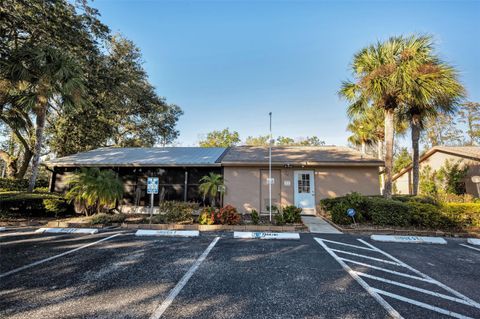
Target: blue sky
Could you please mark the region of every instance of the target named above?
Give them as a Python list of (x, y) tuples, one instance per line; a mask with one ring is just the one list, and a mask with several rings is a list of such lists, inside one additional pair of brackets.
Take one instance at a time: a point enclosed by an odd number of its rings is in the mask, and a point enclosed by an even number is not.
[(268, 130), (268, 112), (273, 111), (273, 135), (296, 137), (317, 135), (328, 144), (345, 145), (348, 134), (345, 129), (348, 120), (345, 114), (346, 104), (337, 95), (341, 81), (350, 78), (349, 65), (354, 53), (370, 43), (396, 35), (416, 33), (427, 33), (434, 36), (441, 56), (460, 70), (461, 78), (469, 93), (469, 100), (480, 101), (480, 43), (478, 33), (480, 29), (480, 1), (230, 1), (172, 1), (96, 0), (92, 5), (100, 10), (103, 22), (110, 26), (113, 32), (119, 32), (136, 43), (143, 52), (145, 67), (158, 93), (170, 102), (180, 105), (185, 113), (179, 121), (180, 136), (179, 145), (192, 146), (209, 131), (228, 127), (239, 132), (243, 139), (250, 135), (266, 134)]

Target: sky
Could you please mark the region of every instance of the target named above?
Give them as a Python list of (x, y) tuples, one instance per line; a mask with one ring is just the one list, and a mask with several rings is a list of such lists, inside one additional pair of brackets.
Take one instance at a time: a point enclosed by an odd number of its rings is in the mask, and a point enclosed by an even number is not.
[(337, 93), (343, 80), (351, 79), (350, 65), (353, 55), (363, 47), (394, 35), (427, 34), (434, 36), (438, 53), (443, 59), (456, 67), (467, 90), (469, 100), (480, 102), (480, 1), (253, 1), (228, 1), (96, 0), (90, 4), (100, 11), (101, 19), (115, 33), (120, 33), (135, 43), (143, 52), (144, 66), (158, 94), (166, 98), (168, 102), (179, 105), (185, 111), (178, 124), (180, 135), (176, 145), (193, 146), (210, 131), (226, 128), (239, 132), (241, 138), (268, 134), (268, 113), (273, 112), (273, 136), (302, 137), (316, 135), (327, 144), (346, 145), (348, 136), (346, 111), (347, 103), (338, 97)]

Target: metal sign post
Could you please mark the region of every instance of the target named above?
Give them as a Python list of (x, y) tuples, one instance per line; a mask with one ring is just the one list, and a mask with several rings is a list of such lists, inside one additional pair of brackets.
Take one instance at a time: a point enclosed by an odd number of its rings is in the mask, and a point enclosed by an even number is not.
[(158, 194), (159, 182), (159, 178), (157, 177), (148, 177), (147, 180), (147, 194), (150, 194), (150, 219), (149, 223), (151, 224), (152, 223), (153, 211), (154, 198), (154, 194)]
[(347, 211), (347, 215), (352, 218), (355, 226), (356, 226), (355, 218), (354, 217), (356, 213), (356, 212), (353, 208), (349, 208)]

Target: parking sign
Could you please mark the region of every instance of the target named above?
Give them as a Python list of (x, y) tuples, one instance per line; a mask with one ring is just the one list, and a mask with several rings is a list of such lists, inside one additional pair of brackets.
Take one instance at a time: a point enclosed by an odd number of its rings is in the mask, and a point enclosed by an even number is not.
[(159, 182), (159, 178), (157, 177), (148, 177), (147, 182), (147, 194), (158, 194)]

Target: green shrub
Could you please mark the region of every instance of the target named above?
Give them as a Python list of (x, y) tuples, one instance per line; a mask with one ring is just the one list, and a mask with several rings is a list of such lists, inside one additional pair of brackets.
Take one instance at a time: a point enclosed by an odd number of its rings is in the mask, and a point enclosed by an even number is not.
[[(3, 191), (26, 191), (28, 187), (29, 182), (28, 179), (16, 179), (0, 178), (0, 190)], [(47, 187), (48, 187), (49, 183), (47, 180), (39, 179), (36, 182), (36, 187), (42, 188)]]
[(476, 199), (470, 194), (464, 194), (460, 195), (452, 194), (442, 192), (438, 194), (439, 201), (446, 203), (471, 203), (475, 202)]
[(92, 216), (91, 220), (91, 224), (105, 224), (120, 223), (124, 222), (126, 218), (126, 214), (112, 214), (100, 213)]
[(47, 213), (48, 214), (52, 214), (56, 217), (63, 214), (67, 213), (70, 208), (71, 208), (69, 204), (67, 203), (65, 199), (61, 198), (47, 198), (43, 200), (43, 202), (44, 206)]
[(274, 215), (275, 224), (279, 226), (282, 226), (286, 224), (283, 214), (279, 213), (278, 213)]
[(162, 223), (170, 223), (189, 222), (193, 222), (193, 214), (200, 206), (196, 203), (185, 202), (173, 201), (166, 201), (159, 204), (159, 214), (157, 219), (162, 221)]
[(323, 209), (330, 212), (333, 222), (338, 224), (342, 224), (344, 225), (353, 223), (353, 219), (346, 214), (346, 213), (349, 208), (352, 208), (356, 210), (355, 219), (358, 222), (370, 221), (371, 219), (370, 208), (371, 202), (382, 198), (378, 197), (367, 197), (363, 196), (358, 193), (353, 192), (343, 197), (331, 198), (327, 199), (323, 199), (320, 204)]
[(411, 195), (397, 195), (392, 197), (393, 200), (404, 202), (416, 202), (420, 203), (429, 204), (437, 206), (441, 206), (438, 200), (434, 197), (422, 195), (413, 196)]
[(397, 201), (378, 198), (369, 200), (369, 212), (371, 216), (371, 220), (373, 224), (377, 225), (388, 226), (405, 226), (409, 225), (409, 209), (407, 204)]
[(216, 209), (211, 207), (205, 207), (200, 214), (199, 217), (198, 221), (200, 225), (213, 225), (215, 222), (215, 213)]
[(254, 225), (258, 225), (260, 220), (260, 218), (259, 214), (257, 210), (253, 209), (251, 212), (251, 218)]
[(480, 227), (480, 204), (476, 203), (445, 203), (442, 210), (444, 215), (454, 226), (461, 227)]
[(66, 201), (61, 195), (50, 193), (36, 193), (14, 192), (8, 192), (0, 194), (0, 213), (2, 216), (21, 217), (55, 217), (73, 211), (72, 207)]
[(480, 203), (445, 203), (441, 204), (435, 199), (431, 197), (419, 196), (396, 196), (391, 200), (376, 196), (362, 196), (354, 193), (341, 197), (321, 200), (321, 207), (330, 213), (333, 222), (340, 224), (352, 224), (352, 219), (346, 215), (347, 208), (354, 208), (356, 211), (355, 219), (359, 222), (368, 222), (374, 225), (407, 227), (410, 226), (434, 229), (457, 229), (467, 227), (480, 227)]
[(299, 208), (293, 205), (290, 205), (283, 208), (282, 211), (283, 218), (285, 223), (301, 223), (301, 216), (302, 208)]

